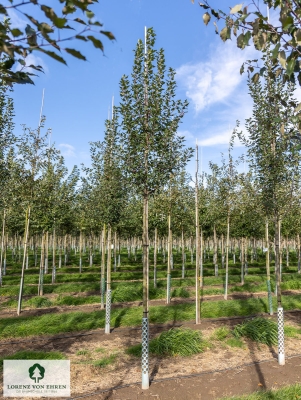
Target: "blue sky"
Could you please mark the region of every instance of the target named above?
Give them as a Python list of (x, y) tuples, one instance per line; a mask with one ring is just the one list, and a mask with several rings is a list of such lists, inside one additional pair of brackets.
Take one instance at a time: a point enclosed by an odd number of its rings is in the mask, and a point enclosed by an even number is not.
[[(202, 148), (202, 169), (208, 171), (208, 161), (220, 162), (221, 152), (227, 153), (230, 134), (238, 118), (243, 125), (244, 119), (252, 115), (252, 103), (246, 83), (246, 74), (240, 77), (239, 70), (244, 60), (258, 57), (252, 46), (243, 51), (237, 48), (235, 39), (224, 44), (214, 32), (212, 23), (206, 27), (202, 20), (203, 11), (197, 3), (193, 4), (190, 0), (122, 0), (108, 1), (101, 0), (92, 9), (100, 22), (104, 23), (103, 29), (112, 31), (116, 38), (115, 42), (104, 39), (104, 55), (89, 44), (80, 45), (81, 50), (86, 56), (89, 62), (83, 62), (65, 54), (68, 67), (36, 52), (31, 61), (44, 65), (45, 73), (34, 79), (35, 85), (15, 85), (14, 92), (16, 134), (22, 132), (21, 123), (35, 129), (38, 125), (41, 105), (42, 92), (45, 87), (44, 109), (43, 113), (46, 117), (46, 128), (52, 128), (52, 139), (65, 157), (68, 168), (83, 163), (89, 166), (89, 141), (103, 140), (104, 122), (107, 117), (113, 95), (118, 103), (119, 82), (122, 75), (131, 73), (133, 62), (133, 51), (139, 38), (143, 39), (145, 26), (154, 28), (157, 36), (156, 48), (164, 47), (167, 65), (177, 70), (178, 98), (189, 100), (190, 105), (178, 132), (187, 139), (187, 145), (194, 146), (197, 139)], [(219, 0), (210, 0), (213, 6), (226, 10), (235, 5), (239, 1)], [(27, 23), (22, 15), (14, 12), (11, 20), (21, 26)], [(243, 153), (243, 148), (237, 144), (233, 153), (237, 155)], [(187, 170), (192, 174), (195, 163), (191, 162)], [(76, 42), (70, 42), (67, 47), (79, 47)], [(57, 0), (52, 0), (49, 4), (57, 5)]]

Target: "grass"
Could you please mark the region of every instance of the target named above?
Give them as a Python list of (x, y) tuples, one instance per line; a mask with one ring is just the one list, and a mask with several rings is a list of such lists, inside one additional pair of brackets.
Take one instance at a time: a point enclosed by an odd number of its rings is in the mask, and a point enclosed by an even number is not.
[(301, 384), (295, 384), (297, 385), (286, 386), (280, 389), (267, 391), (255, 392), (251, 394), (241, 396), (227, 397), (220, 400), (294, 400), (301, 399)]
[[(203, 352), (207, 344), (202, 338), (201, 332), (197, 330), (193, 330), (189, 328), (173, 328), (169, 330), (164, 332), (163, 332), (157, 337), (151, 340), (149, 344), (149, 353), (159, 356), (189, 356)], [(136, 356), (141, 357), (141, 350), (142, 346), (140, 344), (131, 347), (127, 349), (127, 353)]]
[(285, 327), (284, 325), (284, 330), (285, 336), (293, 338), (300, 338), (301, 333), (301, 329), (291, 326), (286, 325)]
[(117, 356), (117, 354), (111, 354), (110, 356), (102, 358), (102, 359), (91, 362), (94, 367), (103, 368), (113, 363), (115, 360)]
[(77, 350), (76, 355), (81, 356), (79, 355), (84, 355), (84, 356), (89, 354), (90, 352), (87, 350), (83, 349), (78, 351)]
[(10, 355), (5, 356), (2, 358), (0, 358), (0, 368), (2, 371), (3, 367), (3, 360), (63, 360), (67, 358), (60, 352), (56, 351), (47, 352), (43, 351), (37, 351), (29, 350), (31, 351), (23, 350)]
[[(0, 319), (0, 338), (17, 337), (25, 337), (35, 335), (50, 335), (67, 332), (104, 328), (105, 324), (105, 310), (89, 312), (66, 312), (62, 314), (47, 314), (40, 316), (23, 316), (7, 318)], [(267, 299), (260, 298), (258, 299), (252, 299), (206, 302), (202, 303), (201, 312), (202, 318), (213, 318), (237, 316), (247, 316), (259, 313), (268, 313), (268, 308)], [(176, 322), (194, 320), (195, 316), (195, 303), (167, 306), (150, 306), (150, 323), (161, 324), (159, 323)], [(132, 308), (111, 309), (111, 327), (132, 326), (141, 326), (142, 307), (130, 307)], [(284, 310), (301, 309), (301, 295), (291, 295), (282, 297)], [(276, 308), (276, 299), (272, 299), (275, 301), (274, 307)]]
[(265, 344), (270, 346), (277, 344), (277, 325), (274, 321), (264, 318), (258, 317), (251, 320), (235, 326), (233, 333), (236, 338), (247, 337), (251, 339), (256, 342)]

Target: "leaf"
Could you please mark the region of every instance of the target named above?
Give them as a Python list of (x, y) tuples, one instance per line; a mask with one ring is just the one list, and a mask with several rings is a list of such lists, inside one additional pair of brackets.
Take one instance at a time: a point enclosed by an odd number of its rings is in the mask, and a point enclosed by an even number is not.
[(259, 73), (255, 73), (252, 78), (252, 80), (255, 84), (256, 83), (259, 81), (259, 75), (260, 77)]
[(87, 42), (89, 40), (84, 36), (80, 35), (76, 35), (75, 37), (80, 40)]
[(245, 48), (244, 35), (244, 33), (241, 33), (237, 38), (237, 47), (243, 49)]
[(232, 8), (231, 7), (230, 14), (234, 14), (240, 11), (241, 11), (243, 4), (239, 4), (237, 5)]
[(298, 30), (294, 31), (294, 36), (297, 43), (297, 44), (301, 44), (301, 29), (296, 29)]
[(103, 52), (103, 45), (101, 41), (97, 39), (93, 36), (89, 35), (91, 36), (87, 36), (87, 38), (91, 41), (92, 41), (93, 44), (95, 48), (98, 48), (102, 50)]
[(282, 134), (283, 136), (285, 132), (285, 128), (283, 123), (282, 122), (280, 129), (281, 136)]
[(286, 71), (288, 76), (292, 76), (291, 75), (294, 71), (295, 66), (296, 62), (295, 59), (291, 59), (291, 60), (287, 62), (287, 69)]
[(87, 10), (86, 12), (86, 16), (90, 19), (91, 19), (96, 15), (91, 11)]
[(218, 28), (218, 27), (215, 21), (213, 23), (215, 27), (215, 33), (218, 34), (219, 33)]
[(203, 15), (203, 20), (206, 26), (207, 26), (211, 18), (210, 14), (207, 12)]
[(289, 16), (288, 16), (282, 21), (282, 26), (283, 30), (287, 30), (288, 28), (294, 24), (294, 22), (293, 17)]
[(54, 24), (57, 28), (62, 29), (65, 25), (67, 21), (67, 19), (65, 18), (57, 18), (59, 17), (55, 18), (54, 17), (53, 22)]
[(279, 61), (283, 68), (286, 68), (286, 55), (284, 51), (285, 50), (283, 50), (279, 52), (278, 57)]
[(226, 27), (225, 27), (221, 30), (220, 35), (221, 39), (225, 42), (226, 40), (230, 39), (231, 33), (231, 32), (230, 28)]
[(211, 11), (212, 15), (218, 19), (220, 19), (220, 16), (219, 15), (215, 10), (211, 9)]
[(77, 17), (77, 18), (74, 19), (74, 21), (80, 23), (84, 25), (87, 25), (83, 20)]
[(15, 29), (11, 29), (11, 32), (14, 37), (17, 37), (23, 35), (23, 32), (17, 28), (13, 28)]
[(301, 109), (301, 103), (298, 104), (298, 105), (294, 110), (295, 113), (298, 113)]
[(107, 37), (111, 40), (115, 40), (115, 36), (109, 31), (104, 31), (102, 30), (99, 32)]
[(57, 61), (58, 61), (66, 65), (67, 65), (66, 61), (60, 56), (56, 53), (52, 51), (45, 50), (39, 47), (39, 48), (35, 49), (42, 52), (45, 54), (46, 54)]
[(272, 53), (272, 57), (273, 59), (277, 59), (278, 58), (278, 54), (280, 46), (280, 44), (279, 42), (271, 52)]
[(210, 7), (202, 3), (199, 3), (200, 6), (205, 9), (209, 9)]
[(86, 61), (86, 60), (85, 56), (84, 56), (78, 51), (74, 49), (66, 48), (64, 50), (68, 53), (77, 58), (82, 60)]

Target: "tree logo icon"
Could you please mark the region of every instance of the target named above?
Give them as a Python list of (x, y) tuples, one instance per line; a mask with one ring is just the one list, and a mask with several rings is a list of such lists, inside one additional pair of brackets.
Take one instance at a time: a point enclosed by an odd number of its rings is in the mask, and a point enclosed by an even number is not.
[(29, 368), (29, 377), (34, 380), (35, 380), (35, 383), (39, 383), (40, 380), (44, 378), (45, 370), (45, 368), (41, 366), (42, 365), (35, 363), (37, 364), (35, 364)]

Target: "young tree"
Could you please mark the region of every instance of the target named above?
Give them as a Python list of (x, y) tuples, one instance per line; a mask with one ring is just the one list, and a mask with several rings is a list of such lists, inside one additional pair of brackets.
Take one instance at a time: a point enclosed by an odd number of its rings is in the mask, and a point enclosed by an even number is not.
[(246, 127), (249, 134), (248, 138), (241, 133), (237, 135), (242, 139), (248, 150), (249, 165), (260, 193), (260, 200), (266, 216), (266, 241), (268, 241), (267, 223), (270, 218), (274, 221), (275, 256), (276, 286), (277, 287), (279, 350), (278, 358), (280, 365), (284, 364), (283, 319), (283, 310), (281, 300), (280, 273), (280, 254), (279, 250), (280, 244), (281, 220), (288, 211), (299, 184), (300, 174), (300, 165), (301, 157), (289, 139), (289, 135), (294, 131), (295, 110), (289, 104), (294, 103), (294, 84), (290, 82), (285, 85), (279, 77), (273, 79), (269, 73), (272, 68), (271, 58), (268, 50), (263, 57), (265, 65), (264, 81), (258, 80), (249, 80), (249, 88), (253, 103), (253, 116), (246, 121)]
[(123, 169), (126, 177), (143, 199), (143, 308), (142, 331), (142, 389), (149, 388), (148, 353), (148, 321), (149, 257), (148, 214), (149, 199), (169, 182), (171, 176), (184, 167), (191, 155), (191, 149), (184, 149), (184, 138), (177, 135), (178, 126), (187, 109), (188, 102), (175, 99), (176, 92), (175, 71), (170, 68), (166, 74), (165, 58), (163, 49), (155, 50), (155, 34), (152, 28), (146, 31), (145, 49), (141, 40), (139, 40), (135, 50), (135, 57), (131, 81), (128, 76), (123, 76), (120, 83), (120, 92), (121, 102), (117, 109), (120, 120), (120, 140), (122, 148)]

